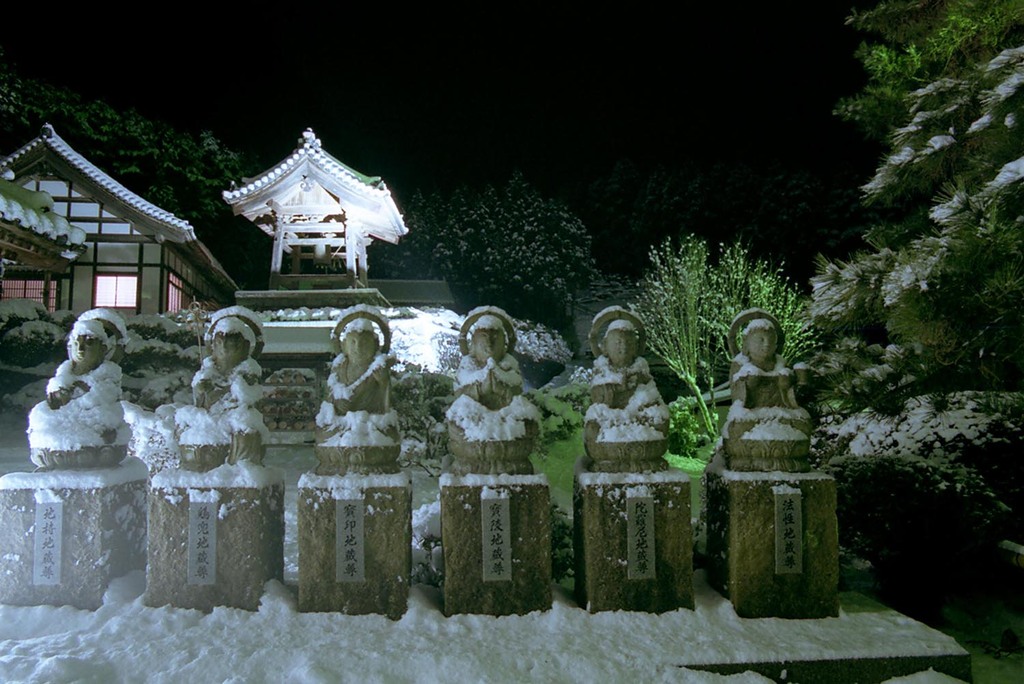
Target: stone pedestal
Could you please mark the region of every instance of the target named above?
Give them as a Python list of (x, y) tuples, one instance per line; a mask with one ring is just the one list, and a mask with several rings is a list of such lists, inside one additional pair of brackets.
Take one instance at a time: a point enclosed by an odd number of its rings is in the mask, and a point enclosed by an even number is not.
[(708, 574), (709, 583), (731, 601), (740, 617), (820, 618), (838, 616), (838, 544), (835, 479), (823, 473), (741, 472), (724, 469), (719, 455), (709, 466), (705, 474)]
[(15, 605), (67, 605), (90, 610), (100, 607), (110, 581), (131, 571), (144, 569), (146, 562), (146, 512), (147, 468), (143, 462), (132, 458), (115, 467), (89, 470), (11, 473), (0, 478), (0, 603)]
[(303, 612), (323, 612), (334, 611), (350, 614), (382, 614), (397, 621), (407, 610), (411, 568), (411, 479), (407, 473), (396, 474), (331, 476), (302, 475), (298, 484), (299, 610)]
[(551, 532), (551, 506), (547, 478), (543, 475), (445, 475), (440, 478), (440, 514), (445, 577), (443, 597), (445, 614), (470, 613), (497, 615), (522, 614), (551, 608), (552, 599)]
[(694, 606), (693, 575), (693, 539), (690, 508), (690, 477), (684, 473), (672, 470), (653, 473), (587, 473), (582, 459), (577, 462), (574, 486), (574, 522), (575, 591), (577, 603), (591, 611), (626, 610), (659, 613)]
[(153, 476), (149, 493), (149, 543), (145, 604), (151, 606), (170, 605), (209, 611), (218, 606), (257, 610), (267, 580), (283, 580), (284, 558), (284, 483), (281, 471), (243, 461), (235, 465), (224, 465), (207, 472), (165, 470)]

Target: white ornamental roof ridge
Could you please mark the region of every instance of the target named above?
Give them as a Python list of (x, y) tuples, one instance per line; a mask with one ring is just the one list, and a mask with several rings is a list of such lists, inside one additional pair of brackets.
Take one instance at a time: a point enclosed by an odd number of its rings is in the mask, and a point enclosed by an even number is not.
[(158, 207), (131, 191), (83, 157), (56, 133), (49, 123), (43, 125), (39, 136), (4, 158), (0, 159), (0, 170), (12, 166), (14, 162), (40, 146), (45, 146), (57, 154), (68, 164), (126, 204), (150, 218), (182, 233), (182, 239), (189, 241), (196, 240), (194, 229), (191, 224), (169, 212)]
[(322, 149), (321, 141), (310, 128), (306, 128), (298, 142), (299, 146), (290, 155), (277, 165), (258, 176), (243, 179), (244, 185), (223, 191), (222, 195), (225, 201), (233, 203), (265, 187), (269, 187), (304, 161), (309, 161), (333, 178), (362, 193), (371, 192), (384, 196), (390, 196), (390, 192), (383, 180), (379, 177), (362, 174), (343, 163)]

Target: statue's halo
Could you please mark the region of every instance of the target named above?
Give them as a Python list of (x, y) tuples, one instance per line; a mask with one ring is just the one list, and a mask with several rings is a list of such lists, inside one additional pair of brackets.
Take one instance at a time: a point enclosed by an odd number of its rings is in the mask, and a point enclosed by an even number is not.
[(385, 355), (390, 351), (391, 333), (387, 320), (378, 309), (365, 304), (350, 307), (342, 311), (341, 315), (331, 334), (331, 338), (334, 343), (336, 353), (340, 352), (342, 339), (346, 328), (350, 322), (360, 319), (364, 319), (376, 324), (380, 331), (382, 337), (381, 350)]
[(754, 320), (763, 319), (769, 321), (774, 328), (777, 336), (777, 343), (776, 352), (781, 355), (784, 347), (785, 336), (781, 326), (776, 318), (764, 309), (758, 308), (750, 308), (737, 314), (730, 327), (727, 340), (730, 356), (734, 357), (741, 352), (737, 342), (737, 338), (741, 330), (749, 323)]
[(604, 308), (594, 317), (589, 335), (589, 342), (591, 350), (595, 358), (602, 355), (601, 341), (604, 328), (619, 320), (631, 323), (637, 332), (638, 342), (637, 352), (638, 356), (642, 356), (646, 348), (646, 336), (644, 327), (641, 320), (636, 314), (621, 306), (615, 305)]
[(506, 336), (506, 353), (512, 353), (516, 344), (516, 338), (514, 326), (511, 318), (503, 309), (493, 306), (479, 306), (468, 312), (460, 329), (459, 340), (460, 351), (465, 355), (469, 354), (469, 343), (468, 338), (474, 326), (480, 318), (490, 315), (496, 317), (501, 321)]

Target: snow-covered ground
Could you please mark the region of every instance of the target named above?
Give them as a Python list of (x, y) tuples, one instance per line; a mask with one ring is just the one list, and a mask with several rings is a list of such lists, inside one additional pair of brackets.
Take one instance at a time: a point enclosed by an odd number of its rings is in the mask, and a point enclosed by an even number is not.
[[(907, 645), (940, 653), (958, 649), (953, 640), (912, 620), (887, 611), (844, 612), (837, 618), (811, 621), (739, 619), (728, 602), (707, 586), (700, 571), (696, 576), (697, 608), (656, 615), (628, 612), (588, 614), (557, 586), (552, 610), (522, 616), (442, 615), (439, 591), (427, 585), (413, 585), (406, 616), (394, 622), (380, 616), (298, 613), (295, 597), (297, 579), (296, 486), (299, 477), (316, 463), (310, 448), (274, 449), (268, 454), (267, 464), (284, 470), (286, 485), (286, 567), (284, 583), (269, 582), (257, 613), (220, 607), (208, 615), (196, 610), (143, 606), (144, 574), (138, 571), (114, 582), (98, 611), (86, 611), (63, 607), (20, 607), (0, 605), (0, 682), (441, 682), (574, 681), (771, 682), (753, 671), (726, 676), (691, 669), (698, 664), (828, 658), (840, 652), (849, 657), (905, 654)], [(0, 415), (0, 473), (31, 470), (20, 416)], [(428, 504), (436, 498), (437, 480), (424, 474), (413, 474), (415, 505)], [(960, 681), (929, 671), (892, 682), (949, 682)]]

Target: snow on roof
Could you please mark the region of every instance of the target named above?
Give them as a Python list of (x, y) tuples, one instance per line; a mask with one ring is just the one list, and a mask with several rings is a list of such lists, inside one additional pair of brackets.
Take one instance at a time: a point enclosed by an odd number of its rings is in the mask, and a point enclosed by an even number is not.
[[(359, 221), (370, 228), (370, 233), (385, 240), (393, 241), (409, 232), (385, 182), (380, 177), (363, 174), (346, 165), (322, 149), (321, 142), (312, 130), (307, 128), (298, 141), (298, 146), (290, 156), (258, 176), (244, 179), (240, 187), (233, 185), (231, 189), (222, 192), (223, 199), (232, 206), (236, 214), (243, 214), (251, 220), (270, 212), (267, 194), (276, 195), (283, 189), (301, 182), (310, 176), (330, 192), (343, 196), (342, 205), (349, 213), (351, 208), (345, 201), (357, 202), (356, 211)], [(263, 229), (273, 235), (273, 229)]]
[(25, 166), (49, 153), (57, 156), (73, 169), (129, 207), (140, 213), (153, 222), (155, 227), (175, 242), (192, 241), (196, 239), (193, 227), (186, 221), (154, 205), (128, 189), (89, 161), (76, 151), (56, 133), (50, 124), (45, 124), (41, 129), (40, 135), (8, 156), (0, 159), (0, 170)]
[[(84, 243), (86, 234), (82, 229), (72, 225), (62, 216), (51, 211), (53, 203), (52, 197), (43, 192), (35, 193), (26, 190), (6, 179), (0, 179), (0, 222), (23, 227), (56, 242), (76, 247)], [(63, 251), (61, 256), (68, 259), (76, 258), (83, 250), (70, 247)]]
[[(146, 220), (146, 225), (163, 238), (185, 246), (202, 262), (212, 267), (212, 275), (227, 289), (237, 289), (237, 285), (205, 245), (199, 241), (191, 224), (169, 212), (158, 207), (128, 189), (86, 159), (57, 134), (50, 124), (44, 124), (39, 136), (6, 157), (0, 157), (0, 172), (17, 172), (53, 155), (74, 171)], [(73, 231), (81, 230), (72, 226)], [(82, 242), (86, 238), (83, 231)]]

